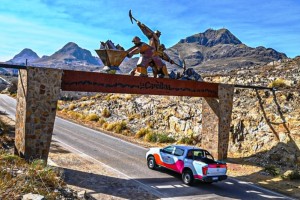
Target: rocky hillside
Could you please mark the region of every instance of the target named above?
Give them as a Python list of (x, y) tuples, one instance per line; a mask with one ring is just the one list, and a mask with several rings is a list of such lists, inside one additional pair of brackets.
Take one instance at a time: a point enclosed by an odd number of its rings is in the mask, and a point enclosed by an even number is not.
[[(213, 76), (208, 74), (204, 76), (206, 81), (236, 84), (247, 84), (263, 86), (272, 86), (280, 88), (277, 91), (245, 89), (237, 88), (235, 90), (230, 139), (229, 157), (234, 158), (242, 157), (265, 166), (271, 163), (276, 163), (283, 167), (295, 167), (295, 163), (300, 163), (300, 137), (299, 133), (300, 129), (300, 96), (299, 92), (300, 88), (300, 58), (284, 62), (273, 62), (262, 67), (253, 67), (249, 69), (232, 71), (231, 74)], [(59, 108), (62, 112), (67, 114), (76, 118), (86, 118), (83, 116), (90, 116), (89, 119), (94, 119), (105, 128), (109, 127), (111, 123), (123, 121), (128, 129), (125, 133), (127, 135), (140, 135), (147, 126), (149, 130), (158, 132), (158, 133), (174, 140), (170, 141), (181, 141), (193, 144), (201, 144), (201, 125), (202, 117), (201, 110), (202, 106), (201, 102), (201, 98), (189, 97), (177, 97), (137, 95), (103, 94), (99, 94), (90, 98), (85, 97), (80, 100), (60, 102)]]

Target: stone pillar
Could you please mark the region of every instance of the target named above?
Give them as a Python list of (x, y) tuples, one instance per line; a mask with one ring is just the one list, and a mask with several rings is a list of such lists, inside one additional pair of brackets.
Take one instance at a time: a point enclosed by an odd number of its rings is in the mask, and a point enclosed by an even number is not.
[(62, 70), (45, 68), (41, 68), (27, 67), (29, 68), (19, 70), (17, 98), (16, 120), (15, 143), (15, 153), (27, 160), (40, 159), (47, 161), (52, 135), (56, 112), (57, 102), (60, 93)]
[(218, 90), (218, 99), (212, 98), (204, 98), (202, 106), (202, 138), (201, 147), (210, 151), (215, 158), (221, 160), (227, 158), (228, 145), (229, 139), (229, 134), (230, 128), (233, 99), (234, 86), (232, 85), (220, 84)]

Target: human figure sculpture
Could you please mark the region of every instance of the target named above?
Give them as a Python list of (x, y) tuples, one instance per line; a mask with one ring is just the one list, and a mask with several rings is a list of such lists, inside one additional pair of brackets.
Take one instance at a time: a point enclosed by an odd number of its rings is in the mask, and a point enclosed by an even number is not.
[[(161, 32), (157, 30), (155, 31), (153, 31), (148, 27), (139, 21), (136, 21), (139, 27), (144, 34), (149, 40), (149, 44), (154, 50), (155, 51), (154, 54), (160, 57), (164, 60), (171, 63), (172, 64), (174, 64), (174, 61), (164, 52), (165, 48), (166, 47), (162, 44), (160, 44), (160, 40)], [(163, 62), (162, 61), (163, 65), (161, 66), (157, 66), (157, 68), (152, 68), (154, 74), (161, 73), (166, 76), (168, 76), (168, 72), (166, 66), (167, 65)]]
[(164, 73), (164, 71), (162, 70), (158, 70), (161, 69), (165, 65), (162, 60), (157, 54), (153, 47), (141, 41), (141, 39), (137, 36), (135, 36), (132, 41), (134, 44), (134, 46), (127, 50), (128, 54), (127, 55), (129, 58), (136, 54), (140, 53), (140, 57), (137, 63), (137, 67), (133, 70), (132, 75), (141, 76), (148, 76), (147, 71), (148, 66), (150, 66), (154, 69), (153, 72), (155, 79), (159, 73), (160, 74), (165, 78), (168, 78), (168, 72)]

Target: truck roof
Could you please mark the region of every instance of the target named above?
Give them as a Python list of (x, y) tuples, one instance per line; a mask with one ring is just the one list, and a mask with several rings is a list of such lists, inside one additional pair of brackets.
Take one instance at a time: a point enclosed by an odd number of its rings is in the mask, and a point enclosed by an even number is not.
[(200, 148), (195, 146), (180, 145), (171, 145), (173, 146), (177, 148), (177, 147), (185, 150), (195, 149), (196, 150), (204, 150)]

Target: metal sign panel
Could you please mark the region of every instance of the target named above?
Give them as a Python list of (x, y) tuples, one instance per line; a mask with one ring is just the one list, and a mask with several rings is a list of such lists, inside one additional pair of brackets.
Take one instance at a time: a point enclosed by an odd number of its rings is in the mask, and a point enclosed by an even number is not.
[(119, 75), (109, 74), (90, 72), (78, 71), (64, 70), (63, 72), (61, 89), (65, 91), (77, 91), (94, 92), (115, 93), (138, 94), (160, 95), (179, 96), (209, 97), (218, 98), (218, 83), (214, 83), (191, 81), (181, 80), (167, 79), (163, 79), (147, 77), (141, 77), (126, 75)]

